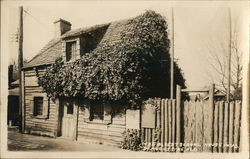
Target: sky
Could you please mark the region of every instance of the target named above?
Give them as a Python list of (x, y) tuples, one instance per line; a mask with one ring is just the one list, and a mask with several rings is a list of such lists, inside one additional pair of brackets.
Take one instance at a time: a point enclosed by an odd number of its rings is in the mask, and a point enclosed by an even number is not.
[(61, 18), (71, 22), (73, 29), (111, 22), (117, 20), (128, 18), (132, 18), (145, 12), (145, 10), (153, 10), (165, 17), (169, 27), (168, 31), (170, 32), (169, 38), (172, 39), (173, 32), (172, 17), (172, 8), (174, 8), (174, 56), (183, 71), (186, 82), (188, 88), (194, 89), (206, 87), (210, 81), (207, 77), (208, 70), (210, 71), (208, 58), (207, 47), (211, 47), (217, 43), (223, 42), (227, 47), (229, 40), (229, 8), (231, 8), (232, 22), (236, 19), (239, 27), (239, 32), (241, 44), (241, 48), (243, 52), (248, 52), (248, 46), (244, 41), (249, 41), (248, 32), (248, 3), (244, 2), (200, 2), (154, 1), (65, 1), (46, 1), (42, 2), (38, 1), (16, 1), (12, 2), (8, 1), (4, 1), (3, 19), (5, 26), (5, 36), (4, 37), (10, 62), (17, 60), (17, 43), (11, 41), (12, 34), (17, 33), (18, 23), (18, 6), (23, 5), (25, 11), (24, 16), (24, 58), (29, 60), (36, 55), (39, 51), (54, 35), (54, 27), (53, 23), (56, 19)]

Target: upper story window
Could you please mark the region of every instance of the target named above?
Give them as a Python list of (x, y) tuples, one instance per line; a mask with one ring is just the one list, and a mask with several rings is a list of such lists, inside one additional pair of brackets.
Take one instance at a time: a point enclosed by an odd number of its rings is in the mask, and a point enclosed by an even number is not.
[(43, 115), (43, 97), (34, 97), (34, 113), (33, 111), (34, 115), (35, 116)]
[(74, 42), (67, 42), (66, 45), (66, 60), (67, 62), (73, 60), (75, 60), (77, 56), (76, 49), (76, 41), (72, 41)]

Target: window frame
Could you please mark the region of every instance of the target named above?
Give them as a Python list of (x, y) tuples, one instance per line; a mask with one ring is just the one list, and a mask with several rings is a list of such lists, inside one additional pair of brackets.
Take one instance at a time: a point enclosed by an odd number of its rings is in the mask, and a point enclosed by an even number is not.
[[(69, 63), (73, 62), (78, 59), (80, 58), (80, 39), (78, 38), (74, 38), (72, 39), (68, 39), (64, 40), (63, 44), (64, 46), (64, 55), (63, 55), (65, 63)], [(71, 55), (71, 59), (69, 60), (67, 60), (67, 45), (70, 43), (75, 43), (75, 50)]]
[[(65, 51), (66, 55), (65, 53), (66, 58), (66, 62), (74, 61), (76, 58), (76, 41), (69, 41), (71, 42), (66, 42), (66, 53)], [(69, 51), (70, 53), (70, 57), (68, 60)]]
[[(34, 96), (33, 99), (33, 103), (34, 107), (33, 112), (33, 116), (42, 116), (43, 114), (44, 100), (45, 99), (41, 96)], [(42, 108), (37, 108), (38, 105), (36, 104), (42, 104), (40, 105), (38, 106)], [(35, 103), (37, 102), (43, 102), (41, 103)], [(41, 100), (43, 101), (38, 101), (38, 99)]]
[(109, 111), (110, 113), (110, 108), (107, 107), (110, 107), (110, 104), (105, 102), (102, 102), (103, 108), (103, 120), (97, 119), (92, 119), (91, 121), (91, 115), (92, 117), (91, 112), (92, 114), (91, 109), (92, 104), (93, 106), (93, 102), (89, 101), (88, 104), (89, 102), (89, 115), (88, 117), (85, 121), (86, 123), (91, 124), (98, 124), (107, 125), (112, 123), (112, 119), (111, 114), (108, 114)]
[[(50, 104), (50, 99), (48, 98), (46, 94), (42, 93), (36, 93), (32, 94), (32, 100), (30, 101), (31, 103), (30, 116), (31, 114), (32, 118), (43, 119), (49, 119), (49, 112), (50, 106), (49, 102)], [(41, 97), (43, 98), (42, 111), (42, 115), (35, 115), (34, 111), (35, 109), (35, 100), (33, 100), (37, 97)]]

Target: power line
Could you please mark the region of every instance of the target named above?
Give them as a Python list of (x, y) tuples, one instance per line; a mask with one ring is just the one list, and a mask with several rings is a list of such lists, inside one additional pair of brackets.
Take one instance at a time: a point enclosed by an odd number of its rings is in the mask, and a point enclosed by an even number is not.
[[(50, 30), (50, 28), (39, 20), (39, 19), (34, 16), (29, 12), (27, 10), (23, 9), (23, 12), (27, 14), (24, 14), (23, 17), (24, 19), (25, 15), (28, 15), (29, 16), (38, 23), (42, 26), (49, 30)], [(17, 30), (17, 33), (12, 33), (10, 36), (10, 42), (18, 42), (19, 30)]]
[(23, 11), (28, 15), (34, 20), (38, 23), (50, 30), (50, 28), (46, 25), (43, 23), (38, 19), (26, 10)]

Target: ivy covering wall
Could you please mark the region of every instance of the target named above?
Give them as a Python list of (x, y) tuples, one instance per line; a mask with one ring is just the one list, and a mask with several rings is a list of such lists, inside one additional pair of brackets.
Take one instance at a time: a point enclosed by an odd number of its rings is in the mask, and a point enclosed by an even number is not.
[[(140, 105), (142, 101), (151, 97), (168, 97), (169, 93), (170, 61), (169, 49), (170, 45), (170, 40), (168, 39), (167, 26), (165, 19), (161, 15), (156, 13), (153, 11), (146, 11), (145, 13), (132, 19), (115, 22), (111, 23), (103, 38), (94, 50), (84, 55), (78, 60), (74, 62), (65, 64), (60, 58), (52, 66), (48, 67), (44, 75), (39, 77), (39, 83), (47, 93), (49, 97), (56, 98), (64, 96), (65, 97), (81, 97), (92, 100), (101, 100), (125, 103), (131, 107)], [(185, 87), (185, 80), (178, 65), (175, 63), (175, 82)]]

